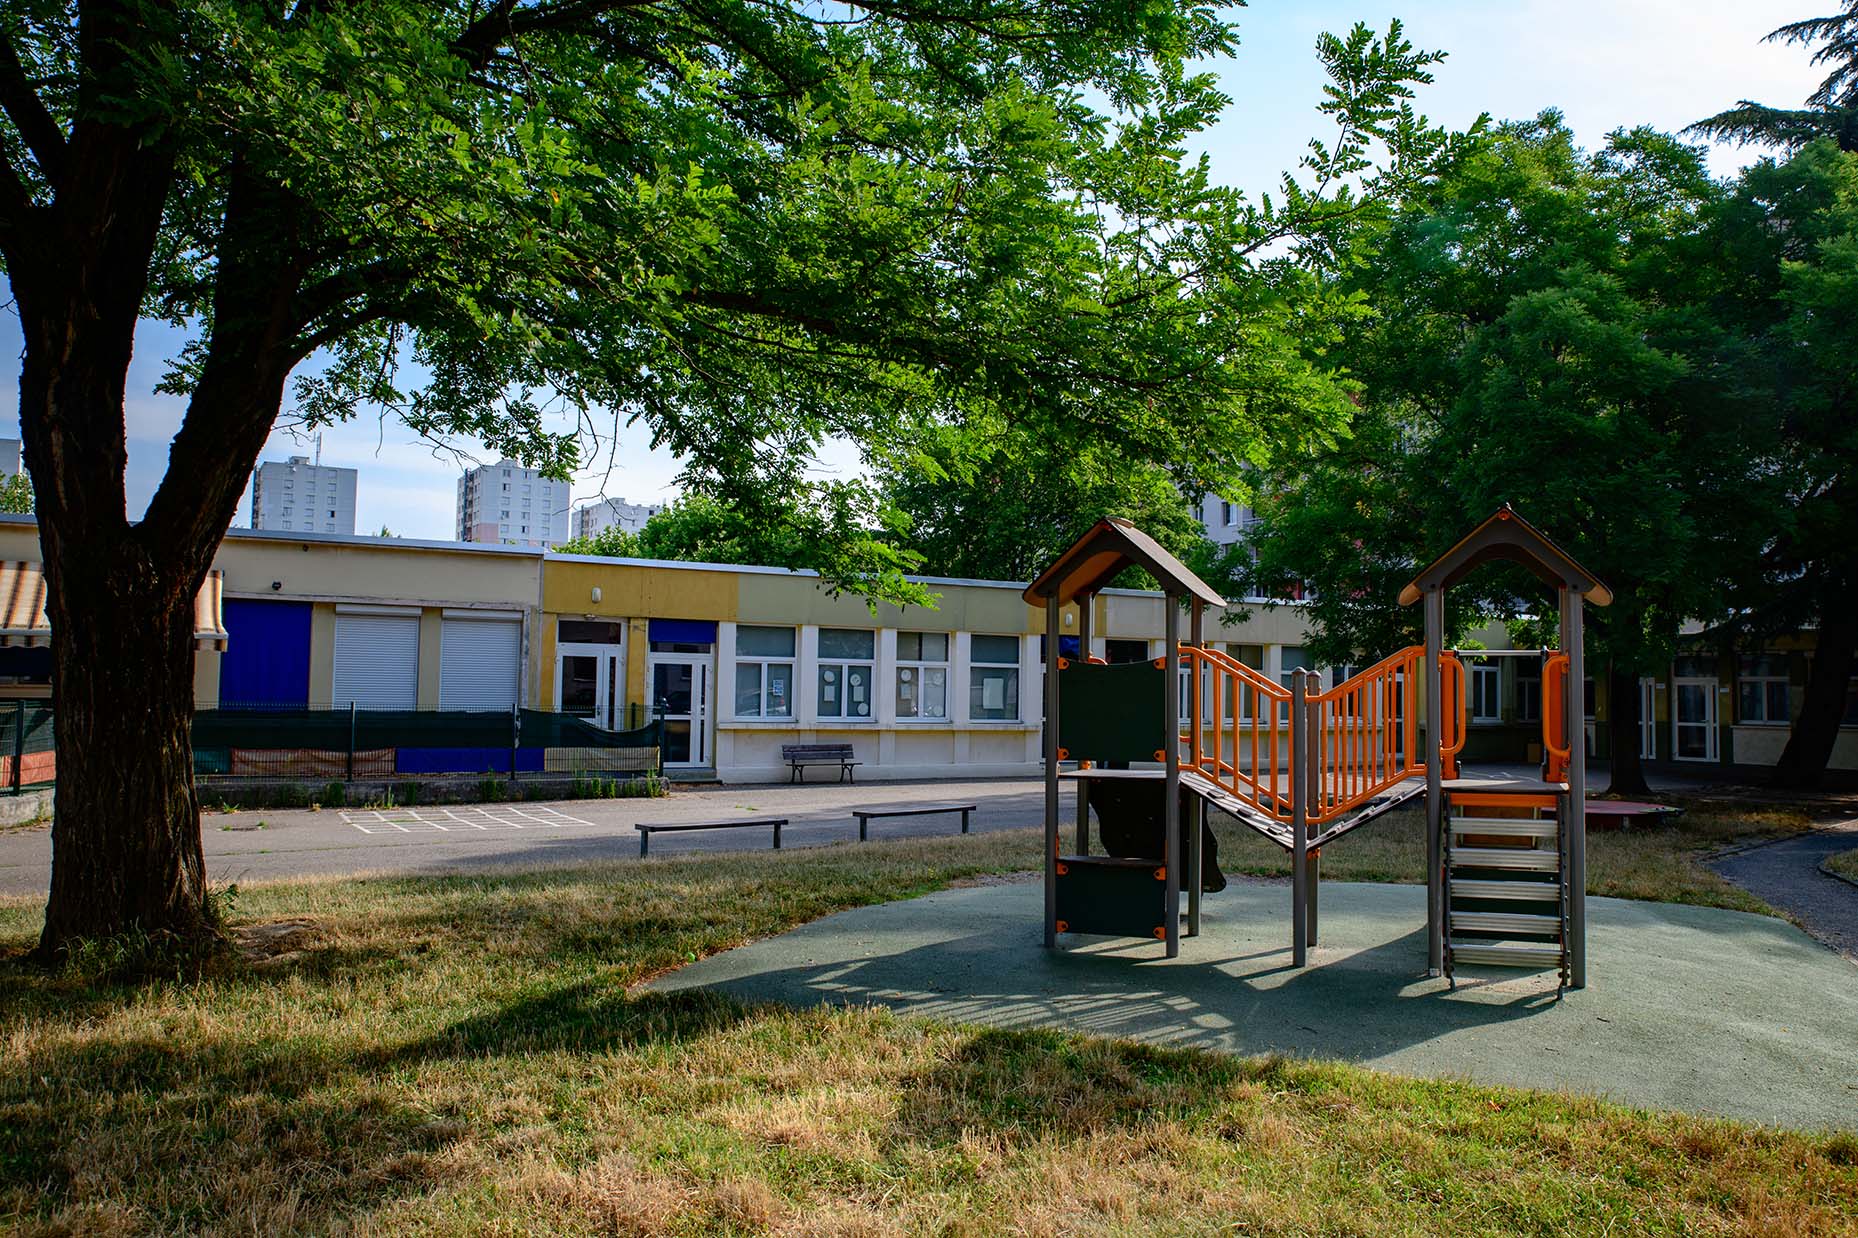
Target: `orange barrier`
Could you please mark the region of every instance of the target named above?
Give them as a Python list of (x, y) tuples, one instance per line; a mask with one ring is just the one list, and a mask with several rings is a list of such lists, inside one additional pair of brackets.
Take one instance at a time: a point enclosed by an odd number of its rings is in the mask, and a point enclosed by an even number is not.
[[(1296, 751), (1288, 720), (1291, 692), (1257, 671), (1218, 651), (1182, 644), (1179, 661), (1189, 670), (1191, 711), (1185, 721), (1187, 740), (1182, 764), (1263, 811), (1287, 822), (1291, 817), (1289, 770)], [(1231, 753), (1228, 757), (1225, 740), (1231, 735)], [(1206, 741), (1209, 728), (1212, 738), (1210, 749)], [(1279, 764), (1285, 770), (1280, 783)]]
[[(1310, 730), (1315, 749), (1307, 819), (1312, 825), (1333, 820), (1411, 777), (1425, 773), (1425, 759), (1417, 728), (1423, 699), (1424, 649), (1413, 645), (1390, 656), (1325, 692), (1308, 693), (1305, 707), (1316, 711)], [(1290, 772), (1300, 757), (1298, 737), (1290, 719), (1291, 691), (1221, 652), (1182, 644), (1179, 663), (1190, 673), (1182, 765), (1283, 822), (1293, 816)], [(1460, 662), (1448, 653), (1441, 662), (1445, 709), (1438, 732), (1445, 777), (1457, 776), (1456, 756), (1464, 745), (1464, 675)]]
[(1571, 754), (1571, 741), (1566, 715), (1566, 683), (1571, 661), (1565, 653), (1557, 653), (1548, 658), (1543, 668), (1540, 709), (1543, 743), (1547, 759), (1544, 772), (1546, 782), (1566, 781)]
[(1417, 724), (1424, 674), (1424, 648), (1414, 645), (1398, 652), (1328, 690), (1308, 696), (1309, 707), (1315, 711), (1314, 734), (1317, 745), (1308, 818), (1315, 824), (1331, 820), (1426, 769), (1418, 738)]

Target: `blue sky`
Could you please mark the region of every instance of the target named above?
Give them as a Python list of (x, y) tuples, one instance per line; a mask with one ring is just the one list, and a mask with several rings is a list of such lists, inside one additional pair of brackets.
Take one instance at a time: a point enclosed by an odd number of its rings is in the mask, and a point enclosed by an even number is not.
[[(1460, 128), (1484, 111), (1499, 119), (1530, 116), (1551, 105), (1560, 108), (1585, 144), (1598, 144), (1612, 128), (1647, 124), (1672, 131), (1742, 98), (1790, 106), (1805, 98), (1818, 78), (1802, 49), (1761, 44), (1761, 35), (1786, 21), (1835, 8), (1831, 0), (1773, 3), (1726, 0), (1417, 0), (1402, 7), (1317, 0), (1258, 0), (1236, 13), (1242, 43), (1235, 58), (1212, 66), (1234, 103), (1204, 144), (1218, 178), (1254, 193), (1270, 189), (1321, 129), (1315, 113), (1323, 78), (1312, 49), (1322, 30), (1344, 30), (1359, 19), (1380, 30), (1398, 15), (1415, 45), (1451, 53), (1417, 103), (1433, 119)], [(403, 536), (451, 538), (458, 462), (449, 453), (437, 454), (390, 420), (365, 419), (324, 431), (322, 461), (359, 468), (357, 532), (373, 532), (385, 525)], [(179, 337), (158, 325), (139, 332), (127, 406), (129, 511), (138, 517), (160, 480), (181, 411), (181, 402), (151, 391)], [(574, 500), (603, 495), (657, 502), (670, 494), (677, 460), (649, 450), (647, 434), (623, 430), (611, 469), (603, 443), (598, 466), (576, 480)], [(17, 435), (17, 368), (0, 387), (0, 435)], [(1718, 148), (1711, 157), (1716, 171), (1727, 176), (1760, 152)], [(275, 432), (261, 459), (311, 453), (312, 446)], [(0, 316), (0, 355), (19, 355), (18, 323)], [(856, 467), (850, 452), (833, 451), (821, 463), (828, 472)], [(249, 498), (234, 523), (249, 524)]]

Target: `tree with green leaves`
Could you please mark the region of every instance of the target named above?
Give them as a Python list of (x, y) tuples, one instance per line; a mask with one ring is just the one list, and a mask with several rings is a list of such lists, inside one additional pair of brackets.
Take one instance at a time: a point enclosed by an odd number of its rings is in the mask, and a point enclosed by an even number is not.
[(1761, 491), (1768, 501), (1767, 535), (1737, 588), (1724, 632), (1743, 644), (1758, 645), (1777, 635), (1811, 630), (1813, 645), (1804, 699), (1773, 775), (1779, 786), (1810, 787), (1821, 781), (1846, 714), (1858, 657), (1858, 418), (1858, 212), (1858, 155), (1822, 138), (1785, 161), (1764, 160), (1748, 169), (1704, 241), (1717, 273), (1714, 301), (1721, 316), (1732, 317), (1743, 348), (1734, 377), (1759, 391), (1772, 411), (1772, 433), (1741, 448), (1761, 459)]
[(1736, 106), (1691, 125), (1689, 131), (1720, 140), (1778, 146), (1793, 152), (1819, 138), (1830, 138), (1844, 151), (1858, 151), (1858, 0), (1847, 0), (1839, 12), (1787, 23), (1770, 32), (1764, 41), (1817, 47), (1811, 59), (1813, 64), (1829, 67), (1825, 77), (1800, 108), (1778, 108), (1742, 99)]
[(932, 575), (1029, 581), (1096, 521), (1107, 516), (1128, 518), (1184, 560), (1194, 554), (1203, 535), (1187, 500), (1165, 466), (1127, 458), (1107, 445), (1050, 444), (1010, 435), (992, 439), (980, 459), (963, 432), (956, 431), (941, 450), (930, 449), (908, 469), (892, 471), (880, 480), (885, 501), (904, 516), (898, 539)]
[[(1614, 790), (1643, 791), (1636, 723), (1638, 677), (1667, 663), (1684, 619), (1719, 617), (1769, 513), (1759, 456), (1747, 449), (1772, 428), (1762, 391), (1736, 379), (1737, 336), (1709, 313), (1710, 258), (1700, 240), (1724, 193), (1708, 176), (1699, 150), (1650, 131), (1617, 132), (1599, 152), (1581, 151), (1557, 114), (1502, 126), (1410, 203), (1354, 286), (1377, 310), (1344, 351), (1366, 392), (1354, 439), (1282, 471), (1266, 485), (1255, 588), (1280, 593), (1294, 579), (1317, 583), (1310, 609), (1317, 655), (1336, 662), (1380, 655), (1417, 639), (1419, 617), (1394, 604), (1399, 585), (1505, 501), (1597, 573), (1614, 590), (1614, 605), (1590, 616), (1590, 662), (1609, 678), (1609, 756)], [(1448, 619), (1455, 639), (1474, 622), (1552, 606), (1530, 579), (1489, 570), (1457, 587)]]
[(921, 559), (896, 544), (894, 512), (880, 511), (869, 488), (862, 483), (830, 483), (818, 485), (806, 506), (764, 509), (756, 519), (705, 494), (689, 495), (656, 511), (637, 532), (614, 527), (590, 537), (574, 538), (557, 548), (563, 553), (608, 557), (770, 566), (819, 571), (828, 590), (838, 591), (848, 581), (863, 581), (866, 591), (902, 604), (932, 605), (930, 593), (906, 575), (921, 568)]
[[(1314, 272), (1372, 206), (1419, 172), (1445, 142), (1409, 104), (1431, 61), (1398, 31), (1324, 40), (1334, 133), (1268, 201), (1216, 186), (1185, 148), (1226, 103), (1211, 77), (1188, 66), (1234, 49), (1234, 28), (1188, 0), (1134, 6), (1102, 0), (889, 0), (839, 9), (762, 0), (520, 0), (255, 4), (178, 0), (44, 0), (0, 12), (0, 252), (24, 339), (19, 405), (46, 567), (61, 780), (42, 953), (124, 930), (189, 938), (211, 933), (190, 749), (192, 602), (279, 412), (304, 429), (380, 411), (435, 439), (463, 438), (563, 477), (604, 417), (632, 419), (687, 464), (686, 489), (714, 495), (748, 517), (809, 501), (808, 457), (828, 437), (855, 442), (871, 467), (911, 457), (926, 430), (983, 417), (1051, 441), (1115, 441), (1135, 459), (1173, 459), (1211, 482), (1232, 475), (1267, 436), (1302, 442), (1328, 434), (1344, 412), (1340, 384), (1298, 338), (1344, 308)], [(164, 385), (186, 401), (166, 472), (139, 524), (125, 514), (124, 394), (135, 328), (150, 316), (190, 333)]]
[(28, 514), (34, 511), (33, 491), (29, 476), (23, 471), (0, 478), (0, 512), (19, 514)]

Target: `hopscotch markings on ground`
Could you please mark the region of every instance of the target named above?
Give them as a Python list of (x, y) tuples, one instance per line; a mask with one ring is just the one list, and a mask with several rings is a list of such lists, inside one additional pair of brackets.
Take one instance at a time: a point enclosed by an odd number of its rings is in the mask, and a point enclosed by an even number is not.
[(519, 808), (505, 805), (408, 808), (385, 810), (341, 810), (341, 820), (364, 834), (456, 833), (464, 830), (543, 829), (593, 825), (589, 821), (546, 807)]

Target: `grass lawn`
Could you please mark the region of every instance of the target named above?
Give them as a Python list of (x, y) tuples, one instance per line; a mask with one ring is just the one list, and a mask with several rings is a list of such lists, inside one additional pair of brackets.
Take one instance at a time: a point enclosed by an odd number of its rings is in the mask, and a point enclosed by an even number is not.
[[(1666, 796), (1665, 802), (1686, 808), (1674, 821), (1616, 831), (1588, 830), (1587, 841), (1589, 894), (1682, 903), (1777, 915), (1766, 903), (1720, 877), (1702, 863), (1705, 856), (1735, 843), (1782, 836), (1810, 829), (1814, 818), (1799, 806)], [(1344, 837), (1322, 854), (1323, 879), (1416, 883), (1424, 880), (1424, 816), (1422, 811), (1398, 812)], [(1242, 826), (1227, 824), (1216, 827), (1224, 871), (1259, 876), (1288, 876), (1290, 869), (1285, 852)]]
[(1825, 862), (1825, 866), (1837, 873), (1858, 882), (1858, 849), (1853, 849), (1829, 857)]
[[(729, 856), (708, 855), (512, 876), (281, 883), (244, 891), (234, 919), (248, 925), (301, 917), (309, 923), (267, 962), (226, 961), (199, 978), (126, 987), (0, 965), (0, 1229), (29, 1233), (278, 1232), (734, 1234), (1691, 1233), (1858, 1233), (1858, 1136), (1811, 1137), (1506, 1089), (1407, 1080), (1338, 1065), (1246, 1060), (1048, 1033), (1016, 1033), (906, 1022), (876, 1011), (821, 1012), (749, 1007), (701, 994), (629, 996), (628, 986), (652, 973), (839, 908), (912, 895), (961, 878), (1026, 868), (1038, 847), (1031, 830), (1003, 834)], [(0, 903), (0, 954), (24, 951), (37, 927), (37, 902)]]

